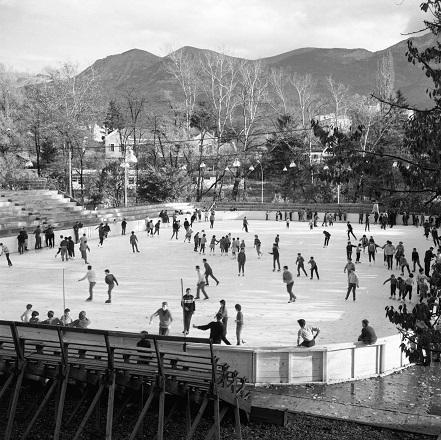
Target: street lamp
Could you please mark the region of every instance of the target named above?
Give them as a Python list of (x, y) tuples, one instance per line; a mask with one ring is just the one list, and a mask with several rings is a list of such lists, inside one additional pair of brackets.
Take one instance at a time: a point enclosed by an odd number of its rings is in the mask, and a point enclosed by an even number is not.
[(125, 170), (124, 196), (124, 206), (127, 207), (128, 205), (128, 168), (129, 170), (131, 164), (134, 164), (138, 162), (138, 161), (131, 148), (127, 147), (126, 149), (125, 156), (125, 160), (121, 165)]
[[(264, 177), (263, 168), (262, 164), (260, 160), (257, 160), (257, 161), (261, 168), (261, 201), (262, 205), (264, 201)], [(249, 168), (250, 171), (254, 171), (255, 168), (252, 164)]]

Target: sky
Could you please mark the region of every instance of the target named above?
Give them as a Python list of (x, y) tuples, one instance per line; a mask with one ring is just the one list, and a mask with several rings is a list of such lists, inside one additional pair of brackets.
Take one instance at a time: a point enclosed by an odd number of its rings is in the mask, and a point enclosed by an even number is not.
[(431, 17), (419, 11), (420, 0), (164, 0), (160, 1), (146, 0), (0, 0), (0, 62), (16, 70), (38, 73), (48, 66), (56, 67), (60, 63), (68, 61), (77, 62), (81, 71), (98, 59), (137, 48), (162, 56), (183, 46), (191, 46), (203, 49), (210, 49), (249, 59), (272, 56), (303, 47), (320, 47), (363, 48), (372, 51), (382, 50), (407, 38), (405, 34), (424, 28), (423, 20)]

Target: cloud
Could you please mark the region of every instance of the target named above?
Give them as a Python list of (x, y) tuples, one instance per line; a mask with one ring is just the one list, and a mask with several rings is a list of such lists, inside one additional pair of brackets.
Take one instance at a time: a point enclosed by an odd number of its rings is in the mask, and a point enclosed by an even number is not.
[(100, 58), (134, 48), (140, 48), (161, 56), (165, 55), (164, 48), (171, 43), (181, 47), (186, 45), (216, 50), (222, 47), (229, 48), (232, 54), (253, 59), (275, 55), (302, 47), (361, 47), (371, 50), (381, 50), (405, 38), (402, 34), (420, 27), (422, 15), (415, 1), (377, 0), (240, 0), (169, 0), (158, 2), (151, 0), (96, 0), (92, 1), (76, 0), (0, 0), (0, 37), (3, 43), (0, 47), (0, 61), (7, 61), (15, 65), (25, 66), (27, 60), (29, 69), (41, 68), (45, 63), (68, 58), (78, 61), (83, 68)]

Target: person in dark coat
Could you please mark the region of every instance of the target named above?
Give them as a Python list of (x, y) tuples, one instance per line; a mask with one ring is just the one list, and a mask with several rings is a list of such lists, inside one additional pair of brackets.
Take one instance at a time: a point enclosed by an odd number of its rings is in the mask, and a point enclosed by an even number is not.
[(373, 344), (377, 341), (377, 337), (375, 332), (373, 328), (369, 326), (369, 322), (367, 319), (363, 319), (362, 322), (362, 329), (361, 334), (358, 338), (358, 341), (360, 341), (368, 345)]

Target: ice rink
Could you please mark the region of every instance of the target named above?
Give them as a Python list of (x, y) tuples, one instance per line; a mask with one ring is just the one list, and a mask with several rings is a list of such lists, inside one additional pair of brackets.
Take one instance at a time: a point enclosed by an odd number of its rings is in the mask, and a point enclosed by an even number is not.
[[(219, 308), (221, 298), (226, 301), (229, 317), (227, 338), (235, 345), (235, 303), (241, 304), (245, 323), (242, 336), (248, 347), (295, 346), (298, 330), (297, 319), (304, 318), (309, 324), (322, 328), (316, 345), (356, 341), (361, 329), (361, 320), (367, 318), (379, 337), (396, 333), (395, 327), (385, 317), (385, 306), (392, 304), (398, 306), (398, 301), (389, 300), (389, 284), (383, 287), (383, 282), (393, 273), (399, 277), (400, 269), (388, 271), (383, 262), (383, 251), (378, 249), (376, 265), (369, 266), (367, 252), (361, 255), (361, 263), (355, 266), (360, 282), (356, 301), (346, 300), (347, 276), (343, 271), (346, 261), (347, 234), (345, 223), (337, 223), (328, 228), (320, 227), (310, 230), (307, 223), (291, 222), (289, 230), (284, 222), (268, 221), (250, 221), (248, 234), (242, 231), (242, 221), (238, 220), (216, 221), (212, 230), (206, 222), (194, 223), (193, 232), (205, 230), (209, 242), (213, 234), (219, 239), (228, 233), (245, 240), (247, 258), (244, 277), (238, 277), (237, 262), (229, 256), (221, 256), (218, 245), (214, 256), (210, 256), (208, 246), (205, 256), (220, 284), (210, 280), (210, 286), (206, 288), (210, 300), (198, 301), (192, 324), (202, 325), (212, 320)], [(18, 321), (28, 302), (40, 313), (40, 319), (44, 320), (48, 310), (53, 310), (56, 316), (61, 316), (63, 311), (63, 276), (65, 302), (75, 320), (81, 310), (85, 310), (92, 323), (90, 327), (113, 330), (158, 332), (158, 317), (150, 326), (148, 317), (161, 306), (162, 301), (167, 301), (174, 318), (170, 334), (182, 336), (181, 277), (185, 288), (190, 287), (196, 296), (196, 265), (203, 267), (201, 254), (193, 251), (193, 243), (183, 243), (182, 229), (178, 240), (170, 240), (172, 228), (162, 228), (160, 237), (148, 238), (145, 232), (137, 232), (140, 253), (133, 253), (129, 241), (129, 235), (111, 235), (100, 248), (97, 240), (89, 241), (90, 250), (89, 261), (98, 276), (93, 302), (85, 302), (88, 295), (88, 281), (77, 282), (86, 272), (87, 267), (80, 257), (76, 245), (76, 261), (63, 262), (55, 256), (57, 249), (30, 250), (23, 255), (11, 254), (13, 267), (9, 268), (4, 257), (0, 258), (1, 294), (0, 319)], [(426, 241), (422, 228), (398, 226), (385, 231), (371, 224), (371, 233), (377, 244), (383, 245), (388, 238), (396, 245), (403, 240), (407, 259), (410, 265), (412, 248), (416, 247), (422, 260), (432, 241)], [(271, 250), (276, 234), (280, 235), (280, 266), (288, 265), (295, 278), (294, 291), (297, 297), (296, 303), (288, 303), (289, 297), (282, 279), (282, 272), (273, 272)], [(304, 273), (297, 279), (295, 263), (297, 252), (301, 252), (306, 263), (312, 255), (317, 262), (320, 280), (311, 280)], [(107, 267), (120, 283), (113, 291), (112, 304), (104, 304), (107, 297), (107, 286), (104, 282), (104, 271)], [(263, 257), (259, 260), (253, 246), (254, 234), (258, 234), (262, 244)], [(323, 248), (324, 229), (332, 233), (329, 248)], [(359, 240), (364, 233), (364, 225), (353, 224), (355, 234)], [(208, 332), (192, 329), (189, 336), (208, 337)], [(413, 304), (417, 302), (415, 285)], [(119, 224), (114, 232), (121, 233)]]

